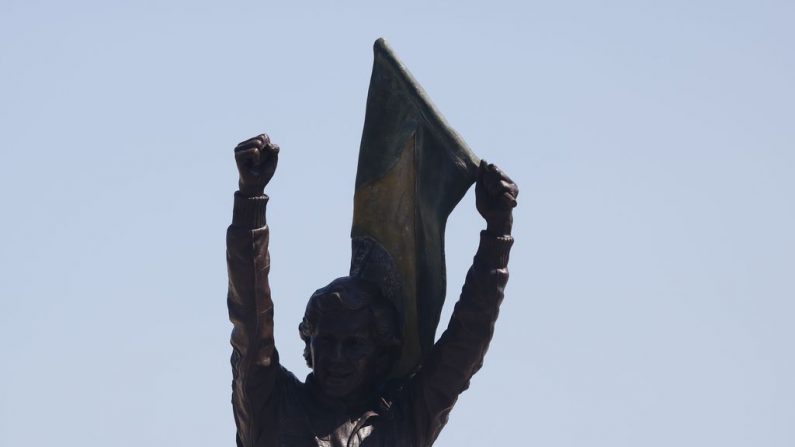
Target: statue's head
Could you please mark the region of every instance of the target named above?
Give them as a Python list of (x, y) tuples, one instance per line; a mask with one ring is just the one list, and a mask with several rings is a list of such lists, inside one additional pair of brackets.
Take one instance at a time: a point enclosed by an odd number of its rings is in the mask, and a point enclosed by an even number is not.
[(315, 292), (309, 300), (303, 320), (299, 327), (300, 334), (305, 343), (304, 356), (308, 365), (313, 369), (315, 379), (324, 393), (335, 398), (354, 398), (369, 393), (384, 380), (400, 354), (400, 330), (395, 309), (376, 286), (366, 281), (352, 277), (341, 277)]

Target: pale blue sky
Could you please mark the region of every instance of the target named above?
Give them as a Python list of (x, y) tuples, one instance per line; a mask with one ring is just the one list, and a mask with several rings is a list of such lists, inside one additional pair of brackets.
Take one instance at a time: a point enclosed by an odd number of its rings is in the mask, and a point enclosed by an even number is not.
[[(502, 166), (520, 184), (510, 282), (494, 341), (483, 368), (461, 399), (437, 445), (792, 447), (795, 443), (795, 200), (795, 2), (784, 1), (337, 2), (299, 2), (301, 7), (265, 2), (140, 1), (0, 1), (0, 379), (0, 446), (233, 446), (224, 242), (237, 180), (231, 151), (237, 142), (266, 130), (282, 148), (280, 167), (269, 190), (277, 344), (285, 364), (300, 376), (305, 374), (297, 328), (307, 296), (316, 288), (347, 271), (354, 176), (375, 38), (385, 36), (450, 122), (479, 155)], [(482, 228), (470, 193), (453, 213), (447, 230), (450, 305), (455, 300)]]

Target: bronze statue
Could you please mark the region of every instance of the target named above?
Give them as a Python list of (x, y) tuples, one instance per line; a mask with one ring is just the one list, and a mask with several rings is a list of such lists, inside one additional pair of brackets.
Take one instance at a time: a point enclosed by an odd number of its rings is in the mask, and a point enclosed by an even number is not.
[[(227, 232), (227, 255), (229, 279), (228, 308), (234, 328), (232, 333), (233, 405), (239, 446), (430, 446), (446, 423), (450, 410), (480, 366), (491, 339), (508, 274), (507, 265), (511, 244), (512, 208), (516, 206), (517, 186), (498, 168), (476, 158), (430, 104), (427, 97), (382, 40), (378, 40), (368, 103), (356, 187), (351, 275), (333, 281), (311, 295), (299, 331), (306, 345), (303, 355), (312, 371), (303, 383), (281, 366), (273, 337), (273, 308), (268, 281), (270, 263), (265, 209), (268, 199), (263, 190), (276, 171), (279, 149), (265, 134), (246, 140), (234, 148), (240, 179), (235, 196), (232, 223)], [(446, 218), (474, 180), (476, 187), (476, 207), (487, 223), (448, 328), (434, 344), (433, 338), (444, 294), (443, 234)]]

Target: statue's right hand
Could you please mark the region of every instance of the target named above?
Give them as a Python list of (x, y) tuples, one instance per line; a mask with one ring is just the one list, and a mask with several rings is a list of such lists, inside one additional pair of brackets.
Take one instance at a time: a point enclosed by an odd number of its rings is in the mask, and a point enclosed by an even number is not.
[(239, 174), (239, 189), (242, 194), (249, 196), (263, 195), (264, 188), (273, 176), (278, 162), (279, 147), (271, 142), (269, 137), (264, 133), (238, 144), (234, 151)]

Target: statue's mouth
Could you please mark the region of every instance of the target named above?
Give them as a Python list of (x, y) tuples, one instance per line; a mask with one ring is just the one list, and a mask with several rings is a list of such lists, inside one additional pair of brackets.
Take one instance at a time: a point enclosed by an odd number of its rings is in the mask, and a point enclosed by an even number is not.
[(353, 371), (327, 371), (327, 377), (330, 379), (346, 379), (352, 376), (353, 375)]

